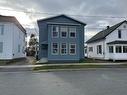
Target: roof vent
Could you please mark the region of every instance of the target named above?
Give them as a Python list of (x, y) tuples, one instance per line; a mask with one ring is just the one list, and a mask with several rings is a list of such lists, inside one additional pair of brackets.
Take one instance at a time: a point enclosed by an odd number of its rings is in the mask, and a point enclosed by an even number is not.
[(111, 28), (109, 27), (111, 26), (107, 26), (107, 29)]

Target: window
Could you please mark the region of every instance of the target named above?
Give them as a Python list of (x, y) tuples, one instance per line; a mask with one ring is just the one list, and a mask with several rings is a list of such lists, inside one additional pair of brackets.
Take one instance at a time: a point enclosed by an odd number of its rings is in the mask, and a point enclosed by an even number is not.
[(62, 43), (61, 46), (61, 52), (60, 50), (61, 54), (62, 55), (66, 55), (67, 53), (67, 44), (66, 43)]
[(53, 25), (52, 28), (52, 37), (54, 38), (58, 38), (59, 36), (59, 27), (55, 25)]
[(69, 37), (71, 38), (75, 38), (76, 36), (76, 27), (72, 26), (74, 27), (69, 27)]
[(124, 25), (123, 28), (126, 28), (126, 25)]
[(76, 44), (70, 44), (69, 49), (69, 54), (71, 55), (75, 55), (76, 53)]
[(67, 26), (61, 26), (60, 29), (61, 34), (61, 38), (66, 38), (67, 36), (68, 29)]
[(89, 47), (89, 52), (93, 52), (93, 47)]
[(18, 52), (20, 52), (20, 48), (21, 48), (19, 44), (18, 46)]
[(122, 53), (122, 47), (120, 46), (116, 46), (116, 53)]
[(127, 53), (127, 46), (123, 46), (123, 53)]
[(3, 35), (4, 33), (4, 25), (0, 25), (0, 35)]
[(113, 46), (109, 46), (109, 53), (113, 53)]
[(121, 38), (121, 30), (118, 30), (118, 38)]
[(0, 53), (4, 52), (3, 51), (3, 42), (0, 42)]
[(102, 47), (103, 46), (99, 45), (97, 47), (97, 54), (102, 54)]
[(54, 55), (58, 55), (59, 50), (58, 43), (52, 43), (52, 54)]

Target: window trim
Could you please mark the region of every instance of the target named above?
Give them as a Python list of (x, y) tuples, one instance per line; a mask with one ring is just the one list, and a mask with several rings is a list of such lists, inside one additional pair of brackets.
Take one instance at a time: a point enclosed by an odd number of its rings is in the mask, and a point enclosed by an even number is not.
[[(66, 26), (60, 26), (60, 37), (63, 38), (67, 38), (68, 37), (68, 27)], [(66, 32), (66, 37), (63, 37), (62, 34), (61, 27), (66, 27), (67, 29), (67, 31), (63, 31)]]
[(21, 51), (21, 46), (22, 45), (18, 44), (18, 53), (22, 52)]
[(122, 46), (124, 55), (126, 52), (127, 54), (127, 52), (124, 51), (124, 47), (127, 47), (127, 46), (123, 45), (125, 46)]
[[(116, 45), (115, 48), (115, 53), (123, 53), (122, 46), (120, 45)], [(116, 46), (117, 47), (121, 47), (121, 52), (117, 52)]]
[[(59, 37), (59, 26), (57, 25), (52, 25), (51, 28), (51, 34), (52, 38), (60, 38)], [(56, 31), (58, 34), (56, 37), (53, 36), (53, 31), (54, 33), (53, 28), (54, 26), (58, 27), (58, 31)]]
[[(66, 43), (61, 43), (60, 46), (60, 55), (67, 55), (68, 53), (68, 44)], [(62, 44), (66, 44), (66, 53), (63, 54), (61, 51), (62, 49)], [(65, 49), (64, 47), (63, 49)]]
[(4, 45), (4, 43), (2, 42), (0, 42), (2, 45), (2, 47), (0, 53), (3, 53)]
[(0, 25), (1, 28), (0, 35), (4, 35), (4, 25)]
[[(102, 51), (102, 45), (98, 45), (97, 46), (97, 54), (100, 54), (102, 55), (103, 53), (102, 54), (103, 49)], [(101, 46), (101, 53), (100, 53), (99, 48), (99, 46)]]
[(121, 39), (122, 37), (122, 32), (119, 28), (118, 30), (118, 38)]
[[(115, 53), (114, 52), (114, 46), (109, 46), (108, 45), (108, 49), (109, 53)], [(113, 51), (112, 49), (112, 52), (110, 51), (110, 47), (112, 47)]]
[[(59, 43), (55, 42), (54, 42), (52, 43), (51, 44), (51, 54), (54, 55), (59, 55)], [(57, 43), (58, 46), (57, 51), (58, 49), (57, 53), (54, 54), (53, 51), (53, 44), (56, 43)]]
[[(76, 26), (70, 26), (69, 29), (69, 38), (76, 38)], [(70, 33), (71, 35), (71, 33), (75, 33), (75, 37), (71, 37)], [(70, 28), (75, 28), (75, 31), (70, 31)]]
[(93, 52), (93, 47), (91, 45), (89, 48), (88, 46), (88, 51), (91, 52)]
[[(69, 46), (69, 54), (72, 55), (76, 55), (76, 43), (70, 43)], [(70, 53), (71, 49), (71, 45), (75, 45), (75, 53), (71, 54), (73, 53)]]

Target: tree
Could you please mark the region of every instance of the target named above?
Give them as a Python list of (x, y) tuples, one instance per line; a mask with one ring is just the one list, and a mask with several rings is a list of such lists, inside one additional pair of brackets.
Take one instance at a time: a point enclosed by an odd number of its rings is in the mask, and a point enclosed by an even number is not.
[(37, 45), (38, 42), (36, 37), (35, 34), (31, 34), (29, 42), (29, 49), (26, 51), (30, 54), (27, 55), (34, 56), (35, 56)]

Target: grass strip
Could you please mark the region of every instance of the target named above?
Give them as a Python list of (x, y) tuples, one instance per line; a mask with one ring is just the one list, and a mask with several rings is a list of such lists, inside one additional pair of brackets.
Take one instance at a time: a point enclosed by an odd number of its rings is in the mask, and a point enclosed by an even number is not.
[(90, 68), (115, 68), (113, 67), (118, 68), (126, 68), (127, 66), (127, 64), (123, 65), (125, 64), (113, 65), (95, 65), (91, 64), (89, 65), (46, 65), (38, 67), (33, 68), (33, 70), (42, 70), (55, 69), (77, 69)]

